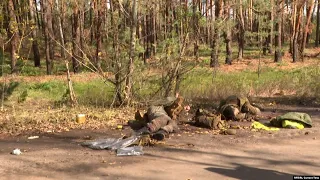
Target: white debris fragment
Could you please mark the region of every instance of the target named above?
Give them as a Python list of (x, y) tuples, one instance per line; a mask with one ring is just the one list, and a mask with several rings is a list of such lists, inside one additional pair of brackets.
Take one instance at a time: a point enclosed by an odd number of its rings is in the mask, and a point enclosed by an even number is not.
[(36, 139), (40, 137), (38, 136), (32, 136), (28, 137), (28, 139)]
[(19, 150), (21, 149), (15, 149), (10, 153), (14, 155), (19, 155), (23, 153)]

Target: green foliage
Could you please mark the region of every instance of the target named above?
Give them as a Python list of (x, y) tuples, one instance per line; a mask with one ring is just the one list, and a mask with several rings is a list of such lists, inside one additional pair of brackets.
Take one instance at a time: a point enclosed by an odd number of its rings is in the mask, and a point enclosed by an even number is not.
[(22, 103), (22, 102), (26, 101), (28, 94), (28, 90), (24, 90), (19, 96), (18, 99), (18, 103)]
[(20, 83), (18, 82), (12, 81), (8, 84), (0, 83), (0, 97), (4, 96), (5, 101), (6, 100), (13, 94), (14, 90), (18, 87)]
[(315, 97), (319, 98), (320, 86), (319, 82), (320, 78), (320, 68), (316, 67), (312, 68), (304, 68), (292, 71), (272, 69), (273, 68), (262, 68), (260, 77), (259, 79), (255, 72), (251, 71), (234, 72), (232, 73), (217, 72), (214, 77), (212, 71), (203, 68), (199, 68), (191, 72), (191, 73), (182, 83), (182, 94), (192, 99), (201, 98), (205, 98), (214, 100), (224, 98), (227, 96), (235, 94), (237, 95), (254, 96), (270, 96), (279, 91), (293, 92), (298, 96), (302, 96)]
[(23, 66), (20, 71), (20, 74), (24, 76), (37, 76), (42, 75), (46, 72), (37, 67), (29, 66)]
[[(34, 100), (43, 100), (52, 101), (59, 100), (64, 92), (64, 90), (66, 87), (66, 83), (61, 81), (56, 80), (54, 81), (43, 82), (39, 82), (33, 83), (35, 82), (27, 83), (23, 82), (17, 93), (22, 92), (26, 89), (28, 90), (28, 98)], [(17, 97), (19, 95), (18, 93)]]
[(75, 94), (79, 104), (82, 105), (88, 105), (98, 107), (107, 107), (111, 104), (113, 100), (113, 96), (114, 92), (113, 87), (109, 84), (107, 84), (100, 80), (93, 80), (95, 81), (87, 82), (82, 82), (74, 83), (74, 88)]
[(49, 91), (49, 92), (53, 90), (55, 88), (57, 88), (57, 84), (52, 82), (46, 82), (42, 83), (38, 83), (32, 85), (32, 87), (31, 85), (29, 89), (44, 91)]

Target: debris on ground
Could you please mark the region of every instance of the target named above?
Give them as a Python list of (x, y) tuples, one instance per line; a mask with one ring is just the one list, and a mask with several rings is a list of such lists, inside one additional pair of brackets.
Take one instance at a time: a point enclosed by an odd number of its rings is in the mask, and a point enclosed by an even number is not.
[(112, 138), (102, 139), (86, 142), (82, 143), (83, 146), (86, 146), (92, 149), (100, 150), (104, 149), (111, 150), (118, 150), (116, 149), (127, 147), (133, 144), (139, 140), (140, 138), (140, 136), (132, 136), (124, 139), (118, 138), (120, 139)]
[(115, 129), (122, 130), (123, 129), (123, 125), (117, 125), (117, 128)]
[(10, 153), (14, 155), (18, 155), (22, 154), (21, 150), (19, 149), (15, 149)]
[(255, 121), (251, 124), (252, 129), (260, 130), (260, 129), (268, 131), (278, 131), (279, 129), (280, 128), (270, 127), (269, 127), (259, 122)]
[(119, 139), (113, 138), (111, 138), (96, 140), (82, 143), (83, 146), (86, 146), (92, 149), (100, 150), (104, 149), (111, 150), (116, 150), (117, 154), (117, 156), (124, 156), (139, 155), (143, 155), (142, 147), (141, 144), (145, 145), (143, 144), (145, 143), (140, 141), (144, 140), (144, 136), (136, 136), (134, 135), (124, 139), (120, 138)]
[(117, 149), (117, 156), (137, 156), (142, 155), (144, 154), (142, 149), (144, 148), (141, 146), (134, 146), (132, 147), (128, 147)]
[(32, 139), (38, 139), (40, 137), (38, 136), (31, 136), (27, 138), (31, 140)]
[(76, 118), (76, 122), (80, 124), (84, 123), (86, 121), (86, 117), (85, 114), (77, 114)]

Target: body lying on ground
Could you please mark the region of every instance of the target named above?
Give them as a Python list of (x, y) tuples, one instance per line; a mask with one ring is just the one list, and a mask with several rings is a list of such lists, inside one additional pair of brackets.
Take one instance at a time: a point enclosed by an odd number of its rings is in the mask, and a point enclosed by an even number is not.
[(234, 120), (238, 121), (246, 119), (246, 120), (250, 120), (254, 118), (258, 115), (260, 114), (260, 109), (251, 105), (248, 99), (244, 97), (232, 96), (230, 96), (224, 100), (221, 101), (219, 106), (218, 111), (212, 112), (202, 109), (198, 109), (194, 117), (194, 122), (196, 126), (200, 126), (218, 130), (224, 130), (228, 128), (228, 124), (224, 121), (221, 120)]
[(235, 95), (231, 96), (220, 102), (219, 111), (221, 114), (223, 119), (228, 120), (234, 120), (239, 121), (245, 119), (249, 120), (254, 118), (261, 113), (259, 108), (254, 106), (249, 102), (248, 98), (244, 97), (234, 96)]
[(136, 112), (136, 120), (144, 121), (146, 123), (144, 127), (142, 129), (138, 130), (138, 133), (149, 133), (153, 139), (160, 140), (162, 140), (170, 133), (177, 131), (178, 127), (176, 122), (177, 118), (177, 117), (184, 108), (182, 105), (184, 99), (180, 96), (175, 97), (177, 98), (170, 98), (171, 102), (167, 103), (165, 104), (167, 105), (156, 105), (158, 106), (153, 105), (149, 107), (146, 113), (145, 113), (143, 117), (141, 116), (140, 112)]

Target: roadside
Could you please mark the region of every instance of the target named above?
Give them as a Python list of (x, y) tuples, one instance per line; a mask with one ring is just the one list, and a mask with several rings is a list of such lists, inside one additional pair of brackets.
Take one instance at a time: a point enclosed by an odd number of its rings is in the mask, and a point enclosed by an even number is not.
[[(0, 147), (0, 173), (1, 179), (194, 179), (292, 179), (292, 175), (319, 175), (320, 161), (319, 146), (320, 148), (320, 114), (317, 108), (284, 106), (278, 106), (276, 114), (269, 108), (263, 115), (275, 115), (290, 111), (299, 111), (306, 112), (311, 115), (314, 123), (314, 128), (300, 130), (282, 129), (278, 132), (253, 132), (248, 129), (239, 130), (235, 136), (225, 135), (213, 135), (205, 129), (182, 126), (180, 132), (173, 135), (164, 144), (160, 144), (154, 147), (144, 147), (144, 156), (116, 157), (114, 152), (103, 150), (92, 150), (78, 145), (88, 136), (95, 138), (120, 137), (130, 131), (128, 128), (122, 131), (113, 129), (87, 130), (73, 130), (68, 132), (39, 134), (39, 139), (27, 140), (28, 135), (21, 135), (17, 137), (11, 137), (1, 138)], [(15, 148), (19, 148), (24, 152), (19, 157), (9, 154)]]

